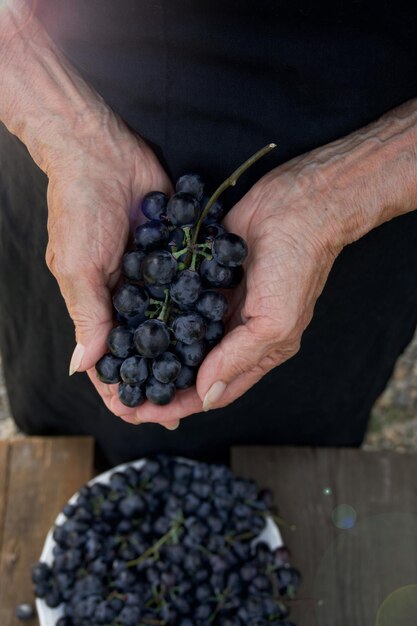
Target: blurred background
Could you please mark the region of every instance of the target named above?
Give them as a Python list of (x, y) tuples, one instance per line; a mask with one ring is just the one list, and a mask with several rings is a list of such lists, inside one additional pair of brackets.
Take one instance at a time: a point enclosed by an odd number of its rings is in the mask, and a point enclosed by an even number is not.
[[(417, 450), (417, 331), (413, 340), (398, 360), (389, 382), (385, 390), (378, 399), (373, 408), (366, 438), (363, 445), (364, 450), (378, 450), (389, 449), (403, 452)], [(11, 415), (4, 384), (2, 363), (0, 359), (0, 439), (4, 439), (17, 436), (23, 436), (16, 427)]]

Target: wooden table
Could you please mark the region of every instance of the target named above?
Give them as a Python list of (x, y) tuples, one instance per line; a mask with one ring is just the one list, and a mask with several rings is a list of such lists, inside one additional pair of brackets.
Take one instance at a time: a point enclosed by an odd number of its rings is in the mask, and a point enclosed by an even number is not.
[[(359, 450), (256, 447), (242, 448), (232, 450), (232, 466), (238, 474), (254, 478), (259, 485), (272, 488), (282, 516), (288, 520), (289, 526), (280, 528), (292, 555), (292, 562), (301, 570), (304, 579), (297, 602), (292, 608), (292, 618), (298, 626), (417, 626), (417, 455), (363, 452)], [(47, 531), (68, 498), (93, 475), (93, 441), (89, 438), (27, 438), (0, 443), (0, 626), (17, 626), (23, 624), (13, 616), (17, 603), (33, 600), (30, 567), (38, 559)], [(28, 624), (37, 625), (36, 618)], [(297, 527), (290, 531), (291, 523)]]

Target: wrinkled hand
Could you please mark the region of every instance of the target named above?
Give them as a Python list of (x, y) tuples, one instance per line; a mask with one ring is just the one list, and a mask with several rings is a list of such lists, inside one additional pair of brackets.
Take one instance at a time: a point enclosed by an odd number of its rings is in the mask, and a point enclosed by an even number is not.
[(326, 202), (336, 202), (325, 183), (308, 160), (299, 158), (276, 169), (260, 180), (229, 213), (224, 221), (227, 229), (242, 236), (248, 243), (249, 253), (245, 266), (245, 279), (238, 288), (229, 294), (231, 311), (224, 339), (208, 355), (199, 369), (196, 388), (177, 393), (173, 402), (163, 407), (156, 407), (147, 402), (136, 409), (127, 409), (115, 401), (113, 409), (128, 418), (144, 421), (174, 420), (202, 410), (204, 400), (204, 409), (222, 407), (234, 401), (272, 369), (291, 357), (299, 350), (302, 334), (312, 317), (315, 304), (323, 288), (334, 260), (342, 246), (337, 244), (339, 237), (333, 237), (332, 225), (326, 223)]
[(75, 327), (77, 346), (71, 362), (71, 371), (86, 371), (108, 407), (112, 408), (111, 402), (117, 395), (117, 385), (106, 385), (97, 380), (94, 368), (95, 363), (107, 351), (106, 339), (113, 325), (113, 312), (111, 300), (111, 291), (119, 280), (121, 260), (127, 244), (129, 232), (138, 224), (140, 199), (148, 192), (157, 189), (172, 194), (170, 181), (150, 148), (109, 110), (105, 116), (100, 112), (101, 120), (94, 120), (94, 129), (84, 131), (73, 137), (62, 154), (51, 161), (48, 170), (49, 183), (47, 192), (49, 241), (46, 256), (47, 265), (57, 280)]

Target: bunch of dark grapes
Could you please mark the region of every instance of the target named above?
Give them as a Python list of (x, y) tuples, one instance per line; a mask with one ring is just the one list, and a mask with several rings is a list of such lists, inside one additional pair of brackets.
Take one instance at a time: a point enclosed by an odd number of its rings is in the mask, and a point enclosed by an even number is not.
[(264, 528), (272, 503), (270, 491), (258, 491), (254, 481), (236, 478), (226, 466), (200, 463), (194, 465), (162, 455), (149, 460), (139, 470), (130, 464), (124, 471), (114, 471), (108, 484), (97, 483), (81, 488), (76, 502), (65, 506), (65, 521), (54, 528), (53, 565), (40, 561), (31, 569), (36, 595), (52, 608), (62, 604), (63, 616), (58, 619), (56, 626), (213, 626), (294, 626), (288, 619), (287, 599), (293, 599), (300, 580), (300, 573), (290, 565), (288, 551), (283, 547), (273, 550), (265, 543), (255, 539)]
[(122, 268), (124, 280), (113, 295), (113, 303), (119, 323), (110, 333), (108, 340), (109, 353), (103, 356), (96, 364), (97, 377), (103, 382), (111, 384), (119, 383), (118, 391), (121, 402), (130, 407), (138, 406), (146, 400), (159, 405), (168, 404), (174, 397), (177, 389), (182, 390), (194, 385), (197, 370), (207, 353), (224, 335), (223, 320), (228, 308), (227, 299), (221, 289), (230, 289), (238, 284), (242, 276), (242, 265), (247, 255), (247, 245), (239, 235), (226, 232), (219, 223), (224, 214), (221, 201), (204, 197), (203, 182), (198, 174), (185, 174), (176, 182), (176, 192), (170, 197), (159, 191), (150, 192), (143, 199), (141, 209), (147, 220), (134, 231), (134, 249), (125, 253)]

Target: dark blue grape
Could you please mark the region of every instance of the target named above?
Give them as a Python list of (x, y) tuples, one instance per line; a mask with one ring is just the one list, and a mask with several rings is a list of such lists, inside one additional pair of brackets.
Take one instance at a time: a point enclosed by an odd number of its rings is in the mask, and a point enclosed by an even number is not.
[(175, 381), (175, 385), (177, 389), (181, 390), (186, 389), (194, 385), (197, 375), (196, 369), (191, 367), (184, 364), (181, 368), (180, 374)]
[(145, 195), (142, 201), (141, 206), (142, 213), (150, 220), (160, 220), (163, 218), (168, 200), (168, 196), (162, 192), (156, 191), (151, 191)]
[(239, 236), (233, 233), (225, 233), (216, 237), (213, 242), (212, 253), (218, 263), (227, 267), (236, 267), (242, 265), (248, 253), (247, 243)]
[(123, 359), (114, 356), (110, 354), (105, 354), (96, 364), (95, 369), (98, 379), (102, 382), (109, 384), (113, 384), (117, 383), (121, 380), (120, 375), (120, 369), (123, 362)]
[(111, 353), (114, 356), (122, 358), (126, 358), (134, 352), (133, 335), (131, 330), (123, 326), (119, 326), (112, 329), (108, 336), (107, 343), (109, 349)]
[(187, 269), (177, 275), (170, 287), (170, 294), (173, 301), (181, 307), (189, 307), (195, 303), (201, 291), (201, 281), (197, 272)]
[(159, 405), (165, 405), (169, 403), (173, 398), (175, 394), (175, 385), (172, 383), (162, 383), (152, 376), (149, 379), (146, 385), (146, 396), (150, 402)]
[(139, 326), (134, 335), (134, 340), (137, 351), (141, 355), (148, 358), (154, 358), (160, 355), (167, 350), (170, 342), (170, 338), (168, 329), (165, 323), (159, 320), (147, 320)]
[(25, 603), (21, 603), (16, 607), (15, 614), (16, 618), (22, 620), (27, 620), (31, 619), (35, 616), (35, 612), (34, 609), (31, 604)]
[(172, 329), (177, 340), (187, 344), (191, 344), (204, 338), (206, 330), (206, 325), (204, 320), (198, 313), (186, 313), (175, 318), (172, 324)]
[(95, 614), (95, 619), (98, 624), (109, 624), (113, 622), (116, 616), (114, 609), (105, 601), (103, 601), (97, 606)]
[(153, 375), (160, 383), (170, 383), (175, 381), (181, 370), (181, 364), (175, 355), (169, 352), (165, 352), (154, 360), (152, 366)]
[(275, 571), (275, 575), (277, 579), (278, 587), (281, 595), (287, 595), (291, 597), (299, 586), (301, 582), (301, 576), (299, 571), (292, 567), (284, 566), (276, 569)]
[(201, 293), (195, 305), (196, 310), (203, 316), (212, 321), (221, 321), (228, 309), (228, 304), (226, 299), (222, 293), (212, 290), (206, 290)]
[(149, 304), (149, 297), (145, 289), (139, 286), (128, 284), (122, 284), (116, 291), (113, 296), (113, 304), (116, 310), (124, 317), (131, 317), (144, 314)]
[(208, 287), (227, 288), (233, 283), (233, 269), (231, 268), (220, 265), (215, 259), (203, 259), (199, 269), (199, 273), (201, 277), (203, 286)]
[(34, 584), (46, 581), (50, 579), (52, 573), (50, 567), (46, 562), (39, 561), (32, 567), (31, 574), (31, 579)]
[(118, 624), (121, 626), (136, 626), (140, 623), (141, 611), (138, 606), (124, 606), (119, 614), (116, 619)]
[(129, 279), (134, 281), (138, 281), (142, 280), (141, 263), (145, 257), (145, 253), (141, 251), (132, 251), (124, 254), (122, 262), (122, 271), (125, 276)]
[(192, 195), (196, 197), (199, 202), (203, 198), (204, 188), (204, 184), (202, 179), (200, 175), (195, 173), (186, 173), (179, 178), (176, 183), (176, 192), (184, 192)]
[(179, 192), (170, 197), (167, 207), (167, 216), (171, 223), (176, 226), (193, 226), (198, 220), (200, 213), (200, 206), (198, 200), (191, 194)]
[(156, 220), (151, 220), (137, 227), (134, 234), (134, 241), (140, 250), (148, 252), (152, 250), (166, 246), (168, 244), (170, 233), (168, 227), (164, 224)]
[(222, 321), (209, 321), (206, 326), (206, 330), (205, 339), (210, 346), (216, 345), (222, 338), (224, 334), (224, 325)]
[(136, 385), (144, 383), (148, 376), (148, 368), (147, 364), (146, 359), (140, 356), (135, 355), (125, 359), (120, 369), (120, 376), (123, 382), (133, 385)]
[(142, 264), (142, 272), (145, 283), (149, 285), (164, 285), (172, 281), (177, 271), (177, 262), (171, 254), (165, 250), (155, 250), (146, 256)]
[(200, 341), (190, 344), (186, 344), (182, 342), (178, 341), (175, 347), (175, 350), (183, 364), (192, 367), (197, 367), (203, 360), (207, 352), (207, 347), (204, 341)]

